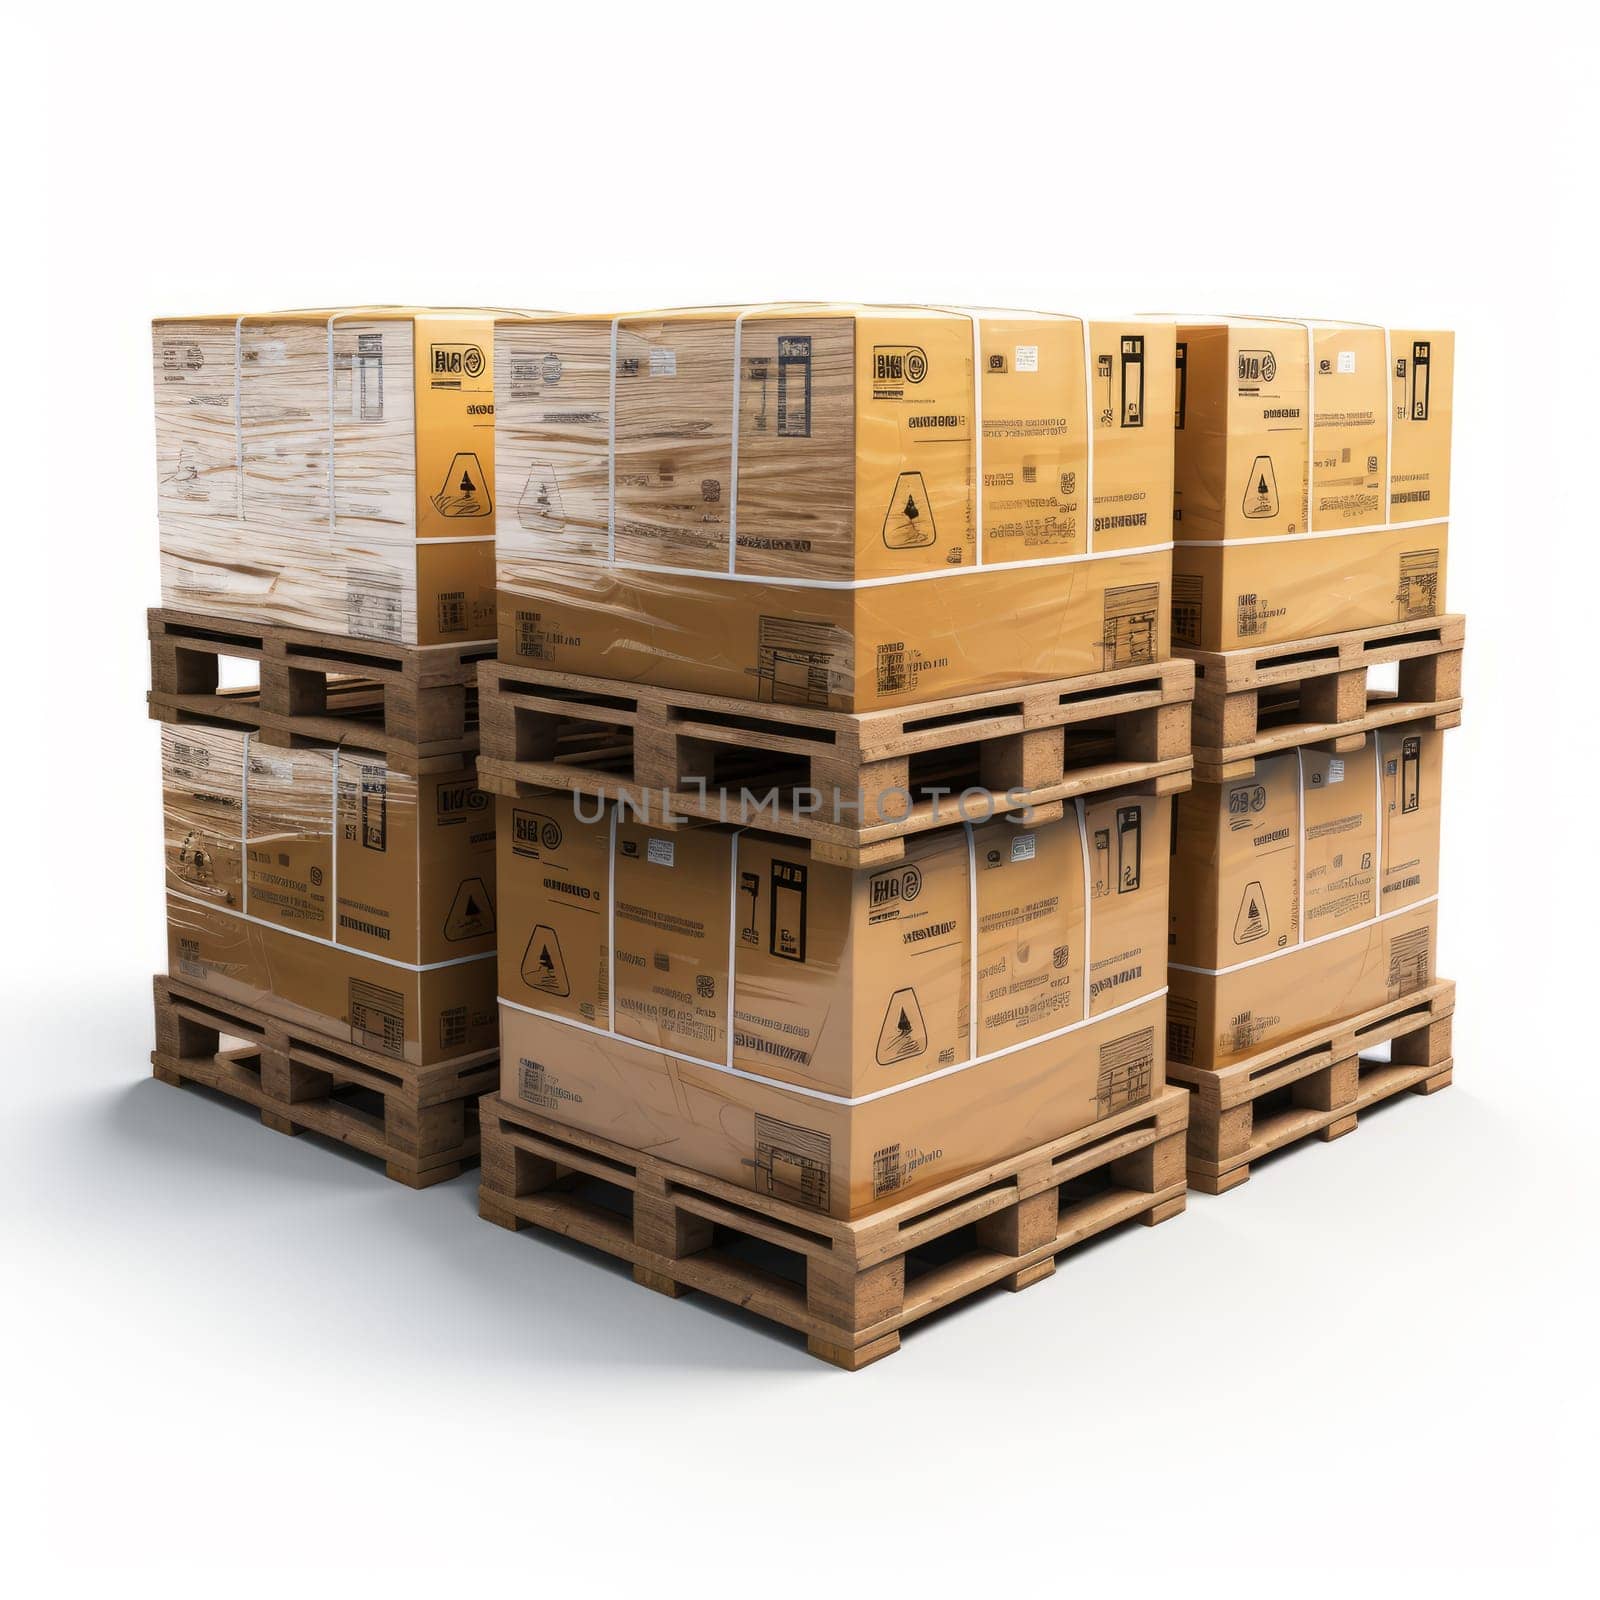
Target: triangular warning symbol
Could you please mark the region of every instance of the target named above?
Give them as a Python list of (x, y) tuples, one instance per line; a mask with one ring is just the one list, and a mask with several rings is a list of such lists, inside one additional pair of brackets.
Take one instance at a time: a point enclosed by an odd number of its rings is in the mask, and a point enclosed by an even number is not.
[(495, 932), (495, 921), (493, 907), (487, 888), (481, 878), (474, 877), (462, 881), (457, 890), (444, 926), (444, 937), (452, 942), (473, 939)]
[(1234, 943), (1242, 945), (1262, 938), (1270, 931), (1270, 920), (1268, 915), (1266, 898), (1260, 882), (1254, 880), (1246, 885), (1234, 927)]
[(937, 538), (935, 523), (921, 472), (908, 472), (899, 474), (884, 522), (882, 539), (889, 549), (921, 548), (933, 544)]
[(1278, 513), (1279, 503), (1275, 473), (1271, 457), (1267, 455), (1258, 455), (1253, 461), (1243, 500), (1243, 516), (1254, 519), (1275, 517)]
[(449, 518), (476, 518), (491, 515), (492, 503), (481, 464), (475, 452), (461, 452), (454, 455), (439, 492), (431, 497), (431, 503), (440, 515)]
[(916, 1058), (926, 1050), (928, 1042), (926, 1025), (914, 989), (907, 988), (895, 991), (888, 1005), (878, 1039), (876, 1057), (879, 1065), (889, 1065)]
[(518, 521), (525, 530), (558, 532), (565, 528), (564, 507), (553, 466), (546, 462), (533, 462), (518, 505)]
[(570, 995), (569, 981), (559, 941), (553, 929), (546, 925), (537, 925), (533, 931), (521, 962), (521, 975), (524, 983), (531, 988), (562, 997)]

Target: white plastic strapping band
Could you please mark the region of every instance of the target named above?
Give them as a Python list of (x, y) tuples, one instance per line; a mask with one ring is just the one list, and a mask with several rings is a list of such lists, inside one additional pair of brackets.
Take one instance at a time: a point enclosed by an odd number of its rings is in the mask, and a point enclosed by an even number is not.
[(240, 834), (241, 848), (241, 903), (243, 911), (248, 913), (249, 895), (248, 847), (249, 819), (249, 801), (248, 778), (250, 763), (250, 742), (253, 734), (244, 732), (242, 743)]
[(613, 317), (610, 324), (608, 410), (608, 562), (616, 563), (616, 453), (617, 431), (617, 371), (620, 317)]
[(242, 328), (246, 318), (241, 315), (235, 321), (234, 400), (236, 452), (236, 518), (241, 522), (245, 520), (244, 509), (244, 493), (245, 471), (243, 449), (242, 390)]
[(367, 960), (412, 973), (428, 972), (496, 959), (496, 952), (492, 951), (430, 963), (410, 963), (355, 947), (339, 944), (336, 940), (285, 927), (280, 924), (244, 911), (238, 911), (169, 887), (169, 896), (209, 908), (232, 918), (339, 951), (362, 960)]
[(1419, 899), (1403, 907), (1376, 915), (1356, 924), (1303, 940), (1296, 944), (1219, 968), (1209, 968), (1168, 961), (1168, 969), (1210, 977), (1222, 976), (1263, 964), (1374, 926), (1414, 912), (1437, 902), (1439, 897), (1436, 893)]
[(1090, 1021), (1091, 964), (1092, 960), (1091, 925), (1091, 905), (1094, 887), (1088, 839), (1086, 804), (1081, 797), (1074, 802), (1078, 820), (1083, 878), (1083, 1022)]

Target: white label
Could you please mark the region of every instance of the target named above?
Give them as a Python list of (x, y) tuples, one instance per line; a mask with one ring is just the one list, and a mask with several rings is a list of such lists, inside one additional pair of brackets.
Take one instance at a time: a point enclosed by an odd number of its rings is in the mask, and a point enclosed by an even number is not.
[(281, 782), (293, 781), (295, 770), (292, 761), (286, 758), (275, 758), (252, 752), (250, 767), (251, 774), (272, 779)]
[(1341, 757), (1329, 760), (1326, 781), (1329, 786), (1343, 782), (1345, 769), (1345, 762)]
[(667, 839), (653, 838), (647, 841), (647, 859), (649, 863), (669, 867), (674, 866), (674, 841)]
[(1356, 359), (1354, 351), (1339, 351), (1337, 355), (1337, 371), (1342, 374), (1353, 374), (1356, 370)]
[(1020, 372), (1038, 372), (1038, 345), (1017, 345), (1015, 349), (1015, 371)]
[(676, 358), (675, 349), (654, 347), (649, 350), (649, 372), (652, 377), (664, 376), (676, 377)]
[(1031, 833), (1015, 836), (1011, 843), (1010, 859), (1013, 863), (1033, 860), (1036, 855), (1036, 836)]

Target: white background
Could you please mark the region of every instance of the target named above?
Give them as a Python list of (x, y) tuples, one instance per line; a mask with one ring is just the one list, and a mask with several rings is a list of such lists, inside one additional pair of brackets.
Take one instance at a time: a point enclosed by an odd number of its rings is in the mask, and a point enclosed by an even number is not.
[[(12, 37), (10, 267), (24, 276), (8, 309), (4, 863), (4, 1457), (8, 1572), (24, 1594), (66, 1587), (96, 1561), (234, 1589), (265, 1568), (395, 1570), (404, 1586), (539, 1594), (651, 1574), (664, 1586), (854, 1594), (894, 1587), (1068, 1591), (1092, 1571), (1124, 1584), (1169, 1564), (1206, 1590), (1268, 1566), (1308, 1584), (1360, 1567), (1386, 1589), (1405, 1571), (1567, 1564), (1592, 1513), (1595, 1344), (1592, 775), (1594, 340), (1592, 40), (1519, 5), (1477, 32), (1466, 10), (1333, 7), (1118, 8), (1111, 24), (1057, 6), (710, 8), (210, 6), (59, 13), (50, 38)], [(147, 332), (153, 314), (372, 301), (604, 308), (789, 298), (882, 299), (1106, 311), (1213, 307), (1458, 328), (1450, 607), (1470, 615), (1466, 725), (1449, 740), (1441, 968), (1460, 982), (1454, 1089), (1373, 1113), (1349, 1139), (1297, 1147), (1232, 1194), (1090, 1246), (1024, 1296), (993, 1295), (908, 1334), (900, 1354), (851, 1378), (756, 1323), (696, 1299), (673, 1305), (585, 1254), (477, 1222), (474, 1177), (416, 1195), (312, 1141), (280, 1139), (225, 1103), (151, 1082), (149, 976), (162, 962), (156, 729), (145, 719), (144, 608), (158, 599)]]

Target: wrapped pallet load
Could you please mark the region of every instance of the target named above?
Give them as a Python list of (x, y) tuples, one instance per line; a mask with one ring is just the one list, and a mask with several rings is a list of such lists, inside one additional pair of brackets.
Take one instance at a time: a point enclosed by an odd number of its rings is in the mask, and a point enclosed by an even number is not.
[(501, 661), (747, 699), (858, 711), (1165, 659), (1168, 654), (1175, 331), (1170, 323), (1109, 323), (1031, 312), (795, 304), (501, 322), (495, 331), (496, 477)]
[(152, 329), (163, 603), (170, 608), (408, 645), (491, 640), (494, 632), (494, 316), (490, 311), (368, 307), (157, 320)]
[(1364, 324), (1219, 317), (1178, 319), (1173, 639), (1180, 646), (1215, 652), (1429, 619), (1444, 612), (1455, 335), (1437, 330), (1388, 329)]

